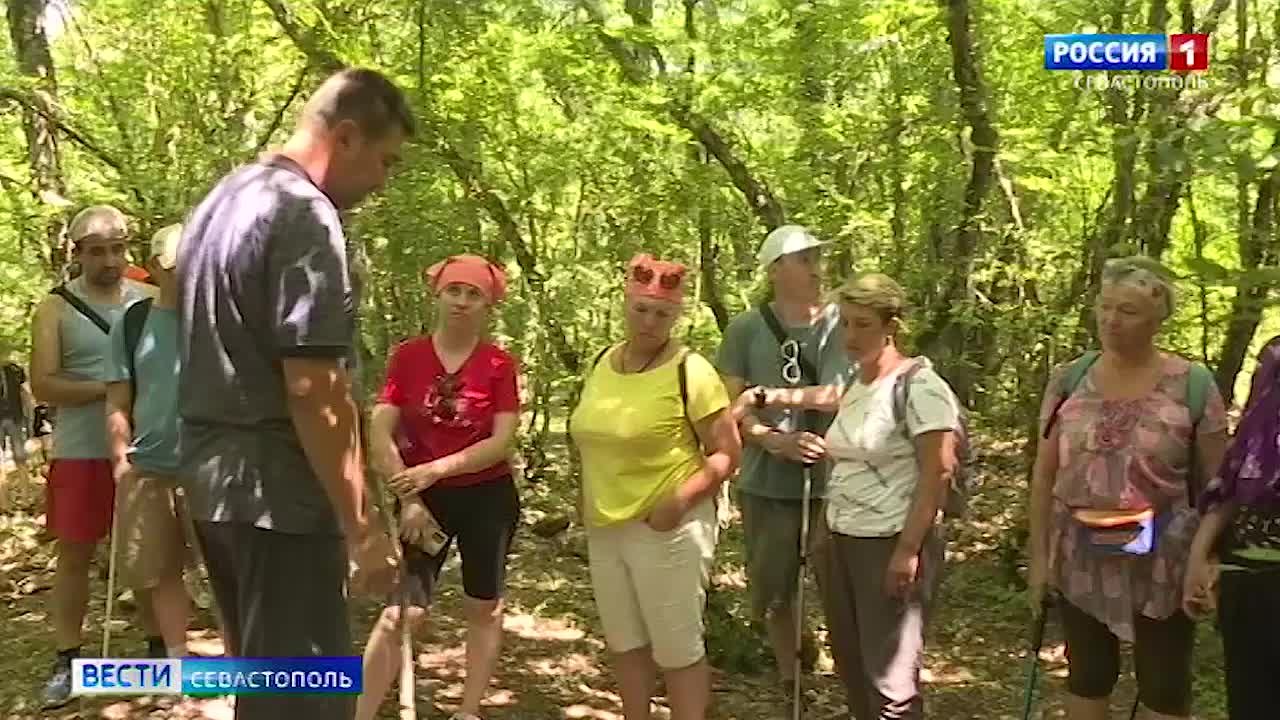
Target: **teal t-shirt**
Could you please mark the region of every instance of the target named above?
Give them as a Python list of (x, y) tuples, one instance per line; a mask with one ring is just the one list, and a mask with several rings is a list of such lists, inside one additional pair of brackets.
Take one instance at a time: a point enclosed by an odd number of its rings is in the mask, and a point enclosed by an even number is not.
[(133, 413), (134, 435), (131, 462), (141, 471), (167, 475), (176, 473), (178, 466), (178, 394), (180, 367), (178, 348), (178, 317), (176, 309), (151, 307), (149, 311), (138, 342), (135, 359), (136, 380), (130, 377), (125, 349), (124, 320), (114, 323), (110, 337), (111, 349), (106, 362), (106, 382), (134, 381), (136, 394)]
[[(726, 329), (716, 360), (717, 369), (724, 375), (741, 378), (750, 386), (784, 387), (782, 350), (757, 307), (734, 318)], [(852, 369), (844, 347), (844, 334), (840, 324), (839, 307), (833, 304), (826, 307), (812, 326), (785, 328), (789, 336), (800, 344), (802, 353), (817, 370), (819, 383), (847, 386), (852, 376)], [(747, 442), (744, 447), (738, 486), (741, 492), (777, 499), (803, 499), (803, 466), (771, 455), (755, 443)], [(810, 413), (814, 426), (801, 428), (806, 412), (770, 408), (756, 413), (761, 420), (785, 433), (804, 428), (823, 437), (835, 415), (830, 413)], [(830, 467), (824, 462), (814, 467), (811, 495), (815, 499), (824, 497)]]

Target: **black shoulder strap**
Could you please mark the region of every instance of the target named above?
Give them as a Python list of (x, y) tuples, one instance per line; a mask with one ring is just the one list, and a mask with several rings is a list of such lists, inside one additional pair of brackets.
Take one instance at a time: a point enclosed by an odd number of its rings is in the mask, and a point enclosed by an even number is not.
[(591, 365), (591, 369), (594, 370), (598, 366), (600, 362), (613, 346), (607, 345), (602, 349), (601, 349), (595, 357)]
[[(776, 315), (771, 307), (768, 301), (759, 304), (758, 309), (765, 323), (770, 330), (780, 348), (789, 340)], [(802, 376), (810, 386), (819, 384), (817, 371), (812, 364), (803, 354), (798, 352), (798, 360)]]
[(64, 284), (54, 287), (50, 293), (61, 297), (83, 315), (91, 321), (105, 334), (109, 334), (111, 326), (105, 319), (90, 307), (80, 298), (72, 292)]
[(131, 391), (131, 408), (136, 400), (138, 382), (136, 370), (136, 353), (140, 338), (153, 302), (153, 298), (147, 297), (136, 302), (127, 309), (122, 319), (123, 325), (125, 356), (129, 372)]

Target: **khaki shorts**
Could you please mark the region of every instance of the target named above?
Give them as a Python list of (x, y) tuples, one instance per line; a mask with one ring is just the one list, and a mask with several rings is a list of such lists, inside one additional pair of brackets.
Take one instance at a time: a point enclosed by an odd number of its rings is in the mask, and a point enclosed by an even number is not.
[(188, 545), (185, 510), (176, 492), (176, 481), (173, 477), (135, 471), (121, 481), (116, 492), (118, 545), (121, 578), (130, 588), (148, 589), (156, 586), (163, 577), (180, 575), (187, 566), (192, 564), (193, 556)]
[(705, 655), (703, 612), (718, 530), (714, 501), (706, 500), (687, 514), (682, 524), (670, 532), (656, 532), (640, 519), (588, 530), (588, 546), (592, 584), (606, 642), (613, 653), (623, 653), (650, 645), (654, 661), (661, 669), (679, 669), (698, 663)]

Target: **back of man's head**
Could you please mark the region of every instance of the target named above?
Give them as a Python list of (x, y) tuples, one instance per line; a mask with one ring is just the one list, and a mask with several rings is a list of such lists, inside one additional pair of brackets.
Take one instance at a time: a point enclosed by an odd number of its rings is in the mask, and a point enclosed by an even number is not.
[(374, 70), (348, 67), (327, 78), (311, 97), (303, 109), (300, 120), (301, 126), (319, 129), (333, 129), (345, 120), (353, 121), (368, 140), (384, 139), (388, 133), (398, 130), (407, 138), (414, 135), (415, 125), (404, 94), (385, 76)]

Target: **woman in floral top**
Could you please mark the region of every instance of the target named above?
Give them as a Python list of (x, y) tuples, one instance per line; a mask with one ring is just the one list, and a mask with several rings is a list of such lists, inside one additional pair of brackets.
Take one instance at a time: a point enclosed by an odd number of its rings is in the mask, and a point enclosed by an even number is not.
[(1184, 609), (1194, 617), (1208, 614), (1215, 606), (1214, 587), (1219, 568), (1213, 556), (1222, 563), (1217, 617), (1224, 648), (1224, 668), (1230, 718), (1274, 718), (1280, 705), (1280, 687), (1276, 672), (1280, 661), (1280, 442), (1280, 336), (1271, 339), (1262, 349), (1243, 416), (1223, 464), (1198, 504), (1204, 516), (1192, 547), (1184, 585)]
[[(1067, 381), (1092, 355), (1054, 370), (1044, 394), (1041, 413), (1042, 434), (1032, 483), (1030, 588), (1033, 608), (1039, 611), (1047, 586), (1056, 587), (1069, 660), (1068, 717), (1072, 720), (1106, 719), (1108, 700), (1119, 675), (1119, 641), (1133, 642), (1140, 701), (1151, 718), (1189, 718), (1194, 625), (1182, 610), (1182, 581), (1199, 516), (1193, 506), (1195, 477), (1211, 477), (1224, 453), (1226, 421), (1223, 400), (1204, 369), (1155, 348), (1154, 338), (1173, 310), (1174, 292), (1168, 273), (1156, 262), (1140, 257), (1108, 261), (1095, 309), (1102, 350), (1073, 388)], [(1197, 422), (1188, 399), (1198, 373), (1204, 406)], [(1147, 534), (1129, 532), (1144, 527)]]

